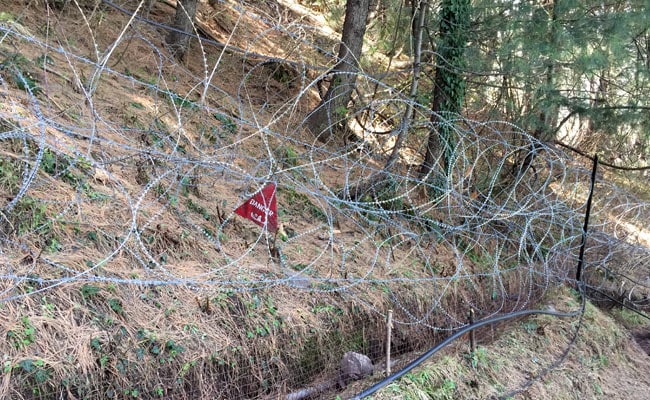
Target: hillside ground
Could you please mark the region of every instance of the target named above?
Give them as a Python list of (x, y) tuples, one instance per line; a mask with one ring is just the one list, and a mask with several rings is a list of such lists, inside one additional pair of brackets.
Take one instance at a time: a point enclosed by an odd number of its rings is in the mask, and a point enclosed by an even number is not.
[[(305, 144), (314, 140), (299, 127), (303, 117), (319, 99), (315, 86), (305, 86), (334, 62), (310, 44), (329, 50), (335, 45), (330, 31), (304, 30), (300, 22), (318, 23), (304, 8), (290, 2), (250, 4), (243, 14), (235, 3), (219, 9), (203, 4), (199, 12), (202, 34), (234, 48), (192, 46), (193, 56), (179, 64), (168, 57), (162, 29), (140, 22), (125, 31), (126, 40), (110, 48), (130, 17), (108, 6), (80, 9), (65, 1), (48, 9), (46, 2), (0, 1), (0, 25), (13, 31), (0, 40), (1, 117), (0, 206), (6, 207), (19, 197), (11, 212), (0, 216), (0, 294), (0, 330), (3, 373), (0, 398), (272, 398), (336, 378), (339, 357), (347, 350), (361, 351), (381, 363), (385, 341), (384, 315), (390, 305), (400, 304), (394, 315), (403, 322), (392, 336), (397, 368), (446, 335), (430, 326), (463, 322), (468, 298), (489, 313), (496, 307), (488, 294), (474, 297), (474, 282), (456, 284), (444, 300), (433, 299), (429, 288), (414, 284), (418, 279), (447, 278), (456, 273), (457, 252), (434, 243), (378, 231), (366, 221), (353, 220), (314, 196), (345, 184), (346, 168), (359, 165), (365, 154), (354, 149), (343, 155), (314, 142), (308, 155)], [(489, 331), (470, 357), (460, 342), (399, 383), (388, 387), (376, 398), (484, 398), (522, 387), (533, 374), (558, 359), (578, 321), (537, 317)], [(643, 398), (648, 391), (648, 358), (631, 338), (631, 331), (643, 336), (647, 326), (630, 314), (614, 311), (615, 319), (588, 305), (581, 333), (565, 361), (516, 398)], [(281, 222), (287, 227), (289, 240), (283, 247), (284, 264), (278, 260), (273, 240), (254, 224), (234, 218), (232, 210), (258, 188), (257, 179), (267, 172), (266, 158), (279, 162), (287, 183), (277, 191)], [(538, 297), (528, 271), (503, 273), (503, 292), (528, 294), (532, 304), (577, 307), (575, 297), (560, 290), (553, 299)], [(169, 1), (160, 1), (146, 17), (157, 23), (168, 23), (174, 13)], [(461, 260), (472, 275), (488, 265), (482, 252)], [(323, 67), (301, 71), (293, 64), (265, 60), (263, 56), (292, 59), (297, 53), (301, 63)], [(281, 19), (302, 34), (291, 38), (267, 22)], [(373, 383), (372, 379), (352, 384), (340, 397), (346, 397)], [(209, 90), (201, 91), (213, 65), (219, 65)], [(265, 130), (286, 133), (286, 137), (266, 135)], [(343, 282), (344, 291), (330, 282)]]

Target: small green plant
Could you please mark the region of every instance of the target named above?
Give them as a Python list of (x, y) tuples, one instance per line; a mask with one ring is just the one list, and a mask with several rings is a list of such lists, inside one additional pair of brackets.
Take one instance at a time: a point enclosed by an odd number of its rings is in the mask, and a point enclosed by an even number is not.
[(612, 313), (616, 319), (620, 321), (625, 327), (630, 328), (634, 328), (642, 326), (646, 324), (647, 320), (642, 317), (639, 313), (629, 309), (625, 308), (620, 308), (618, 309), (612, 309)]
[(54, 318), (54, 312), (55, 306), (53, 303), (49, 303), (46, 295), (41, 298), (41, 305), (44, 315), (50, 318)]
[(184, 332), (188, 332), (194, 335), (198, 334), (199, 332), (198, 326), (195, 324), (184, 324), (183, 326), (183, 330)]
[(35, 63), (40, 67), (38, 68), (45, 68), (49, 65), (50, 66), (56, 65), (54, 61), (50, 56), (46, 54), (41, 55), (35, 59)]
[(163, 397), (164, 395), (164, 389), (160, 386), (156, 386), (154, 389), (154, 394), (158, 397)]
[(327, 222), (327, 215), (322, 210), (313, 203), (307, 195), (288, 188), (281, 188), (279, 191), (288, 204), (291, 204), (294, 212), (301, 213), (307, 212), (314, 218), (324, 222)]
[(20, 326), (15, 329), (7, 330), (7, 337), (8, 341), (12, 344), (14, 348), (18, 349), (22, 349), (30, 345), (35, 342), (36, 329), (31, 323), (28, 317), (25, 316), (21, 318)]
[[(179, 184), (181, 193), (184, 197), (188, 197), (190, 193), (196, 186), (194, 179), (187, 176), (185, 176), (180, 179)], [(179, 145), (179, 149), (180, 151), (180, 147)]]
[(107, 302), (112, 311), (121, 316), (124, 316), (125, 314), (121, 300), (120, 300), (116, 298), (109, 298)]
[(91, 160), (82, 155), (80, 155), (74, 160), (74, 164), (81, 169), (85, 171), (92, 171), (93, 166)]
[(186, 108), (192, 110), (198, 110), (199, 108), (196, 103), (190, 100), (186, 97), (175, 93), (170, 91), (171, 92), (168, 92), (169, 97), (174, 105), (175, 105), (182, 108)]
[(435, 393), (439, 396), (434, 396), (434, 398), (447, 399), (451, 400), (455, 398), (456, 385), (454, 381), (450, 379), (445, 378), (441, 385)]
[(192, 199), (188, 197), (187, 202), (187, 206), (189, 210), (196, 213), (200, 215), (206, 220), (210, 221), (210, 215), (205, 208), (192, 201)]
[(19, 362), (18, 365), (24, 372), (30, 373), (34, 371), (35, 369), (39, 368), (44, 367), (45, 363), (43, 360), (39, 359), (35, 360), (31, 359), (24, 359)]
[(0, 22), (15, 22), (16, 20), (15, 16), (13, 14), (3, 11), (1, 12), (0, 13)]
[(153, 75), (149, 74), (144, 68), (138, 68), (134, 71), (132, 71), (128, 68), (125, 68), (124, 73), (127, 76), (132, 77), (144, 83), (151, 85), (157, 85), (157, 78)]
[(339, 117), (344, 118), (347, 114), (349, 110), (348, 109), (346, 106), (340, 106), (336, 108), (335, 112)]
[(597, 383), (595, 381), (594, 384), (593, 382), (594, 392), (600, 396), (602, 396), (604, 393), (601, 386)]
[[(19, 187), (19, 184), (21, 177), (20, 167), (17, 161), (15, 161), (8, 157), (3, 156), (0, 160), (0, 188), (3, 187), (12, 192), (16, 191)], [(5, 124), (3, 120), (0, 119), (0, 130), (2, 131), (11, 129), (10, 124)]]
[(221, 126), (226, 132), (230, 134), (234, 134), (236, 131), (237, 126), (233, 120), (229, 117), (223, 114), (220, 113), (216, 113), (213, 115), (215, 119), (221, 122)]
[(522, 325), (525, 331), (529, 334), (535, 334), (539, 326), (538, 325), (535, 321), (528, 321), (523, 323), (522, 324)]
[(468, 358), (473, 369), (478, 369), (478, 367), (484, 367), (488, 365), (487, 352), (486, 348), (478, 346), (475, 350), (466, 355), (467, 359)]
[(87, 301), (91, 299), (96, 296), (100, 291), (101, 293), (101, 288), (98, 287), (90, 284), (84, 284), (80, 289), (82, 297), (84, 301)]
[(172, 361), (175, 356), (185, 351), (185, 349), (181, 346), (177, 344), (172, 340), (171, 339), (166, 341), (165, 346), (165, 350), (166, 350), (168, 355), (169, 355), (168, 361)]
[(46, 239), (51, 232), (52, 226), (52, 222), (46, 215), (47, 205), (39, 200), (29, 196), (24, 196), (16, 205), (12, 213), (12, 218), (17, 224), (17, 233), (20, 235), (37, 232), (42, 237)]
[[(76, 187), (83, 181), (83, 176), (73, 171), (73, 165), (78, 162), (66, 155), (59, 155), (49, 149), (44, 149), (40, 166), (43, 171), (56, 178), (60, 177), (69, 184)], [(91, 162), (83, 157), (81, 157), (78, 163), (81, 167), (85, 166), (90, 170)]]
[(179, 372), (179, 376), (182, 377), (187, 374), (187, 373), (192, 367), (196, 366), (197, 362), (196, 360), (192, 360), (194, 361), (186, 362), (184, 363), (181, 368)]
[(142, 137), (144, 141), (147, 145), (151, 145), (161, 149), (164, 149), (165, 145), (165, 141), (163, 136), (159, 133), (155, 131), (151, 130), (150, 130), (143, 134)]
[(290, 146), (280, 146), (276, 151), (276, 156), (280, 159), (280, 163), (285, 167), (296, 167), (299, 163), (300, 156), (294, 148)]
[(102, 346), (100, 338), (96, 337), (93, 337), (90, 342), (91, 348), (92, 349), (95, 351), (99, 352), (102, 350)]
[(591, 361), (599, 368), (607, 368), (609, 365), (609, 360), (607, 356), (602, 354), (598, 354), (600, 355), (595, 355), (593, 356)]
[(49, 253), (54, 253), (60, 251), (63, 247), (62, 245), (56, 237), (51, 237), (47, 242), (45, 251)]
[(25, 90), (33, 94), (38, 94), (41, 90), (35, 77), (30, 73), (29, 69), (33, 67), (32, 63), (23, 55), (19, 53), (10, 53), (0, 64), (0, 70), (6, 70), (12, 82), (21, 90)]

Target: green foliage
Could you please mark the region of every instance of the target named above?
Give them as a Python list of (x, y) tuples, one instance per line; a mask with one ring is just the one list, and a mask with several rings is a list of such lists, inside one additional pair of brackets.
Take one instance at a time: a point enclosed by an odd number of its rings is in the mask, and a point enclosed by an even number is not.
[(124, 316), (124, 311), (123, 307), (122, 302), (120, 299), (114, 298), (109, 298), (107, 302), (111, 310), (117, 314), (121, 316)]
[(43, 54), (38, 57), (37, 57), (35, 61), (36, 65), (40, 68), (45, 68), (48, 66), (54, 66), (55, 64), (54, 60), (47, 54)]
[(52, 226), (52, 221), (46, 215), (47, 205), (39, 200), (29, 196), (25, 196), (17, 203), (11, 214), (12, 220), (17, 223), (17, 228), (16, 232), (20, 235), (36, 232), (37, 231), (43, 238), (50, 234)]
[(1, 12), (0, 13), (0, 22), (15, 22), (16, 20), (16, 19), (14, 15), (8, 12), (3, 11)]
[(292, 189), (283, 187), (279, 189), (279, 193), (281, 193), (283, 199), (291, 206), (286, 212), (302, 213), (307, 212), (314, 218), (325, 223), (327, 221), (327, 217), (325, 213), (311, 201), (309, 197)]
[(87, 191), (90, 189), (84, 178), (84, 172), (87, 173), (92, 169), (92, 162), (86, 158), (82, 156), (74, 158), (65, 154), (58, 154), (47, 147), (43, 152), (40, 166), (43, 171), (55, 178), (60, 178), (65, 182), (76, 188), (80, 188)]
[(190, 198), (188, 198), (187, 201), (187, 206), (189, 210), (198, 214), (202, 216), (205, 220), (209, 221), (211, 217), (208, 211), (203, 207), (196, 203)]
[[(650, 114), (643, 110), (650, 100), (650, 54), (647, 50), (650, 39), (650, 22), (644, 2), (626, 2), (616, 1), (596, 6), (591, 2), (568, 0), (557, 0), (545, 3), (533, 2), (500, 2), (480, 0), (473, 3), (472, 29), (468, 31), (471, 44), (467, 59), (471, 60), (466, 69), (473, 82), (469, 90), (469, 103), (475, 110), (484, 107), (486, 98), (494, 101), (491, 118), (504, 118), (515, 123), (545, 140), (552, 140), (558, 129), (572, 122), (564, 119), (567, 113), (580, 118), (581, 130), (601, 132), (614, 142), (622, 143), (631, 136), (646, 137), (649, 133)], [(622, 149), (614, 149), (610, 143), (603, 142), (603, 151), (620, 153)], [(646, 138), (635, 151), (642, 153), (649, 143)], [(495, 71), (495, 76), (480, 75), (481, 71)]]
[(335, 113), (340, 119), (344, 119), (347, 115), (349, 111), (348, 107), (343, 105), (339, 105), (334, 111)]
[(215, 119), (221, 122), (221, 126), (225, 132), (229, 133), (230, 134), (234, 134), (236, 131), (237, 126), (233, 120), (229, 117), (223, 114), (217, 113), (213, 115)]
[(190, 100), (185, 96), (182, 96), (171, 91), (167, 93), (171, 101), (175, 106), (195, 111), (199, 109), (199, 106), (194, 102)]
[(34, 95), (40, 92), (41, 90), (37, 80), (30, 71), (33, 67), (32, 63), (23, 55), (19, 53), (10, 53), (0, 64), (0, 71), (6, 71), (8, 74), (12, 82), (21, 90), (25, 90)]
[(101, 292), (101, 288), (98, 287), (90, 284), (84, 284), (81, 288), (80, 290), (82, 297), (84, 301), (87, 301), (93, 298), (99, 293)]
[(280, 163), (286, 168), (295, 167), (299, 165), (299, 161), (300, 157), (297, 151), (291, 146), (287, 145), (287, 146), (279, 146), (275, 152), (275, 156), (279, 159)]
[(6, 336), (7, 336), (7, 340), (11, 343), (13, 347), (20, 350), (30, 345), (35, 342), (36, 338), (36, 330), (27, 316), (23, 316), (20, 321), (20, 324), (17, 328), (8, 330)]
[(10, 158), (6, 157), (2, 157), (0, 160), (0, 187), (8, 189), (12, 193), (16, 191), (19, 187), (21, 177), (20, 170), (20, 166), (17, 162)]
[(465, 95), (465, 80), (461, 73), (466, 67), (467, 63), (465, 55), (465, 48), (467, 47), (470, 16), (470, 0), (443, 0), (441, 3), (439, 37), (437, 46), (439, 54), (437, 63), (436, 80), (437, 85), (436, 90), (441, 92), (443, 100), (441, 109), (436, 111), (455, 113), (460, 113)]
[(487, 352), (486, 347), (479, 347), (474, 351), (469, 353), (469, 358), (471, 366), (475, 370), (479, 368), (479, 367), (483, 368), (488, 365)]
[(627, 308), (621, 307), (623, 308), (616, 308), (611, 311), (616, 320), (621, 322), (625, 327), (632, 329), (637, 328), (643, 326), (647, 324), (647, 319), (643, 318), (643, 316), (636, 312)]
[(416, 385), (416, 390), (424, 392), (428, 398), (440, 400), (451, 400), (456, 397), (457, 387), (456, 383), (452, 380), (447, 378), (439, 379), (438, 374), (432, 373), (425, 369), (425, 370), (415, 373), (407, 373), (405, 378), (412, 382)]
[(146, 72), (144, 68), (138, 68), (134, 71), (132, 71), (128, 68), (125, 68), (124, 72), (126, 76), (133, 77), (138, 80), (149, 85), (155, 85), (159, 82), (157, 77)]

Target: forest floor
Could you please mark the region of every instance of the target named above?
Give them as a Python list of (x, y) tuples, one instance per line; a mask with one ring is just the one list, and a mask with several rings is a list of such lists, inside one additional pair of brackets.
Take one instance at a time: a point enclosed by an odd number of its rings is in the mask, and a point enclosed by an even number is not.
[[(201, 33), (236, 49), (206, 46), (202, 55), (194, 41), (191, 55), (182, 64), (169, 64), (162, 33), (147, 25), (135, 25), (103, 65), (108, 67), (93, 94), (87, 94), (94, 72), (129, 17), (108, 6), (85, 10), (86, 22), (68, 1), (64, 10), (45, 9), (43, 2), (0, 1), (0, 24), (19, 34), (0, 39), (1, 89), (0, 122), (3, 131), (27, 130), (32, 138), (0, 141), (0, 203), (4, 208), (17, 196), (39, 153), (33, 179), (23, 186), (27, 195), (1, 223), (0, 273), (23, 277), (0, 280), (0, 292), (9, 300), (0, 304), (0, 352), (4, 369), (0, 389), (1, 398), (249, 398), (250, 392), (267, 399), (334, 378), (341, 354), (348, 349), (367, 352), (374, 360), (383, 358), (384, 310), (391, 301), (417, 311), (430, 309), (430, 292), (413, 284), (353, 286), (349, 292), (335, 292), (317, 277), (364, 277), (368, 263), (390, 258), (415, 266), (407, 238), (390, 253), (374, 243), (376, 231), (346, 219), (330, 221), (317, 200), (296, 190), (279, 189), (278, 200), (284, 224), (301, 234), (298, 246), (285, 246), (294, 276), (279, 268), (257, 226), (234, 219), (230, 210), (255, 189), (249, 178), (262, 174), (259, 160), (269, 153), (284, 161), (287, 172), (298, 168), (304, 157), (295, 142), (265, 142), (264, 128), (282, 129), (302, 139), (306, 132), (292, 130), (318, 101), (317, 88), (302, 86), (295, 64), (260, 61), (262, 56), (291, 59), (299, 51), (303, 63), (330, 67), (334, 63), (311, 45), (302, 47), (303, 38), (286, 38), (265, 21), (278, 18), (287, 24), (323, 24), (308, 8), (289, 1), (251, 5), (250, 13), (241, 14), (234, 3), (219, 10), (202, 3), (199, 13)], [(454, 344), (402, 379), (379, 392), (374, 398), (489, 398), (521, 387), (540, 371), (560, 358), (579, 320), (535, 317), (480, 332), (477, 351), (468, 356), (465, 341)], [(650, 326), (633, 314), (618, 310), (603, 312), (588, 303), (579, 334), (566, 359), (529, 388), (513, 397), (534, 399), (607, 398), (645, 399), (650, 391), (650, 358), (632, 337), (647, 345)], [(398, 368), (441, 338), (427, 327), (405, 324), (393, 337)], [(324, 150), (318, 177), (332, 188), (344, 184), (341, 171), (345, 163)], [(580, 304), (571, 291), (560, 289), (538, 300), (548, 308), (575, 310)], [(328, 263), (314, 265), (309, 275), (300, 268), (327, 253), (332, 258), (349, 253), (344, 273)], [(440, 276), (448, 276), (457, 255), (450, 249), (434, 248)], [(331, 52), (337, 38), (331, 28), (307, 33), (310, 41)], [(174, 10), (168, 1), (159, 1), (146, 17), (163, 24), (171, 20)], [(196, 78), (211, 73), (206, 66), (220, 65), (213, 80), (220, 89), (201, 94)], [(239, 171), (254, 171), (235, 179), (221, 178), (219, 164), (225, 158)], [(40, 87), (29, 96), (24, 85), (15, 79), (16, 67)], [(339, 397), (349, 397), (376, 381), (376, 377), (351, 384)], [(399, 277), (401, 270), (380, 269), (373, 272), (378, 280)], [(427, 264), (411, 275), (414, 280), (427, 276)], [(286, 285), (249, 283), (260, 277)], [(461, 288), (446, 306), (468, 294)], [(232, 282), (230, 286), (211, 285), (209, 279)], [(309, 80), (327, 70), (307, 70)], [(212, 158), (217, 161), (207, 167), (198, 160)], [(222, 159), (217, 151), (231, 148), (232, 152)], [(467, 260), (467, 268), (479, 268), (479, 263)], [(255, 121), (241, 128), (234, 121)], [(176, 168), (187, 174), (168, 177)], [(80, 57), (97, 60), (86, 64)]]

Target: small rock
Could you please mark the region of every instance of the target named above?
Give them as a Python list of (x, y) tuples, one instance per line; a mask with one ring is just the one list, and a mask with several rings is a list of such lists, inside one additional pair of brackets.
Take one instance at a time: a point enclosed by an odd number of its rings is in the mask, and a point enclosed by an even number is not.
[(374, 366), (369, 358), (362, 354), (354, 352), (346, 352), (343, 357), (340, 364), (339, 381), (339, 385), (343, 388), (347, 386), (350, 382), (362, 379), (373, 374), (374, 370)]

